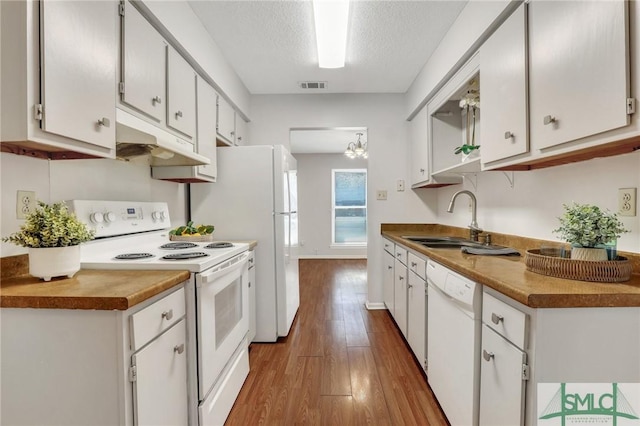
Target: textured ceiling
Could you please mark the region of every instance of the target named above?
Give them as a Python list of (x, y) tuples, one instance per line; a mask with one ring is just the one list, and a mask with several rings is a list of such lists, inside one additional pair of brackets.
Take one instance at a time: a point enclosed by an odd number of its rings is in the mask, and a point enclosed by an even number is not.
[[(465, 4), (462, 0), (435, 1), (431, 0), (411, 1), (352, 0), (351, 4), (346, 66), (341, 69), (320, 69), (317, 65), (312, 3), (308, 1), (214, 1), (194, 0), (189, 3), (251, 93), (256, 94), (327, 93), (405, 93)], [(328, 88), (322, 90), (300, 89), (297, 84), (301, 81), (328, 81)]]

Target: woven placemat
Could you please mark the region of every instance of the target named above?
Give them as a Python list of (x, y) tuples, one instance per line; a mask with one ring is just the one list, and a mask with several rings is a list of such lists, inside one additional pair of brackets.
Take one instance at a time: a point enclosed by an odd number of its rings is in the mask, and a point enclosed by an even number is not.
[(550, 276), (561, 278), (594, 282), (624, 282), (630, 279), (632, 271), (631, 261), (619, 255), (616, 260), (606, 261), (586, 261), (560, 257), (543, 255), (537, 250), (527, 250), (525, 256), (525, 263), (527, 270), (540, 274)]

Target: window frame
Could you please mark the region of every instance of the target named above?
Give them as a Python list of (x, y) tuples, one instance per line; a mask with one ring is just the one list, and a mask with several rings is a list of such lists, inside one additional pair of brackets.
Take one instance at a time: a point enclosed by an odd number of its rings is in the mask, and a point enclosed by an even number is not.
[[(335, 215), (336, 209), (352, 209), (356, 208), (363, 209), (365, 213), (365, 223), (368, 223), (368, 170), (365, 168), (341, 168), (339, 169), (331, 169), (331, 239), (330, 248), (352, 248), (367, 247), (368, 239), (367, 231), (365, 228), (365, 242), (336, 242)], [(365, 202), (364, 206), (335, 206), (335, 181), (336, 173), (345, 173), (365, 173), (365, 192)]]

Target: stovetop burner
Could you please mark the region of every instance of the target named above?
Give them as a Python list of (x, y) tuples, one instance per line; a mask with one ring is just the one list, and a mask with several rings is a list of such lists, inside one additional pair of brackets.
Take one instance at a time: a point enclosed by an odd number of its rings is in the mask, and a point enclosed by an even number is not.
[(205, 248), (217, 249), (218, 248), (227, 248), (235, 246), (232, 243), (228, 242), (215, 242), (207, 245)]
[(127, 253), (115, 256), (115, 259), (122, 260), (136, 260), (150, 258), (154, 256), (150, 253)]
[(160, 246), (161, 249), (169, 249), (173, 250), (184, 249), (190, 248), (197, 247), (197, 244), (189, 242), (170, 242), (172, 243), (167, 243)]
[(179, 253), (167, 255), (163, 256), (162, 259), (167, 260), (179, 260), (194, 259), (209, 256), (209, 254), (202, 252), (186, 252), (184, 253)]

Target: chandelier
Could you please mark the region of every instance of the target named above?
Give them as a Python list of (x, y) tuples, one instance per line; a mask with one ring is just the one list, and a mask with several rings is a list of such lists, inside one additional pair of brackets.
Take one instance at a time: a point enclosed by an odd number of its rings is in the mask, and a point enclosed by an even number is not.
[(356, 142), (350, 142), (344, 154), (350, 158), (362, 158), (367, 159), (368, 157), (367, 146), (367, 142), (361, 143), (361, 137), (364, 133), (357, 133), (358, 138)]

